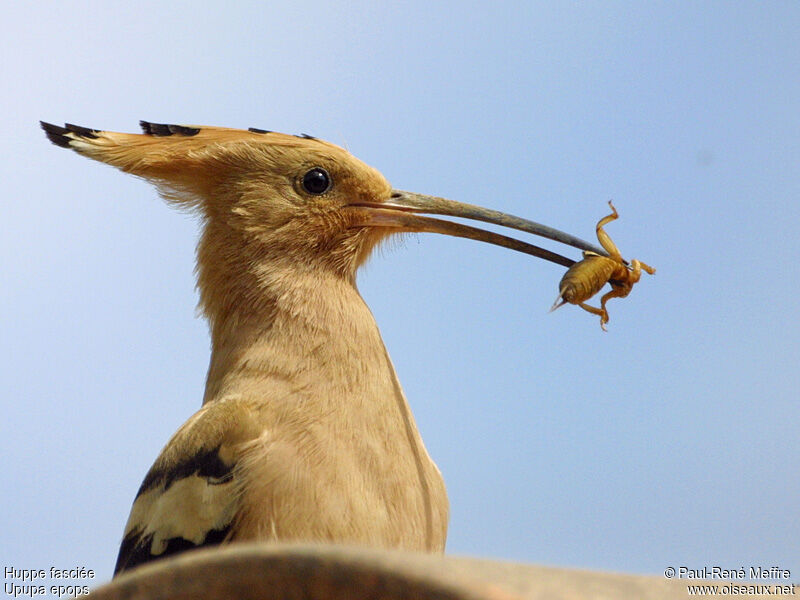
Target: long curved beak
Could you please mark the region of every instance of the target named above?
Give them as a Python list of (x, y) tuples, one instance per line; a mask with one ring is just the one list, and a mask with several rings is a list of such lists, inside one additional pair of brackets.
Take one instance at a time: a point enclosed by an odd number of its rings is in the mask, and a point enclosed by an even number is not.
[(568, 267), (572, 266), (575, 261), (545, 249), (514, 238), (458, 223), (419, 215), (424, 214), (434, 214), (480, 221), (514, 229), (547, 238), (580, 249), (607, 256), (607, 251), (576, 237), (553, 228), (525, 219), (490, 209), (433, 196), (397, 190), (393, 190), (388, 201), (380, 202), (360, 202), (349, 205), (369, 209), (362, 212), (362, 219), (355, 226), (386, 227), (408, 232), (428, 232), (444, 234), (486, 242), (522, 252)]

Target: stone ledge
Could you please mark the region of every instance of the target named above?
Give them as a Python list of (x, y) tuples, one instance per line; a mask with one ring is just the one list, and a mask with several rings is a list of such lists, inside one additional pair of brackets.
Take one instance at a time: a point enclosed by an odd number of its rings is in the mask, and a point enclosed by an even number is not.
[[(669, 580), (663, 577), (630, 575), (528, 565), (482, 559), (433, 555), (326, 545), (238, 544), (191, 552), (138, 568), (93, 591), (90, 596), (95, 600), (177, 600), (202, 598), (208, 600), (346, 600), (405, 600), (420, 599), (443, 600), (581, 600), (587, 599), (642, 600), (682, 599), (689, 598), (687, 585), (725, 585), (719, 581)], [(744, 596), (717, 595), (723, 598), (740, 598)], [(761, 598), (766, 596), (747, 594), (747, 598)]]

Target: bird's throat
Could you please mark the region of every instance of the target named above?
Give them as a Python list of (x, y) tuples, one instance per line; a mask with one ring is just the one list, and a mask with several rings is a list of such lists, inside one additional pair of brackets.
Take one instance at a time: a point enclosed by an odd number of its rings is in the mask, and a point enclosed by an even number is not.
[(217, 313), (211, 320), (212, 350), (204, 403), (229, 395), (252, 395), (262, 388), (273, 398), (286, 394), (298, 398), (317, 395), (327, 397), (333, 393), (356, 399), (378, 393), (378, 388), (391, 388), (393, 369), (384, 359), (385, 350), (374, 318), (359, 294), (354, 284), (326, 271), (289, 272), (274, 267), (259, 275), (260, 298), (246, 298), (223, 313)]

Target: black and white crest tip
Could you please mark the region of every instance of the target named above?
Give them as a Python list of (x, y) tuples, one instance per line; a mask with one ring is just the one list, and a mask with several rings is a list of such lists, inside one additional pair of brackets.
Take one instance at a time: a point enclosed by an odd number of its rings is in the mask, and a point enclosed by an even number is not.
[(59, 126), (42, 121), (39, 122), (46, 135), (51, 142), (62, 147), (70, 147), (70, 143), (73, 139), (67, 134), (74, 134), (80, 137), (96, 139), (100, 131), (72, 124), (66, 123), (64, 127)]
[(148, 122), (140, 119), (140, 125), (144, 133), (148, 135), (159, 136), (169, 136), (174, 134), (186, 136), (194, 136), (200, 132), (200, 128), (196, 128), (172, 124), (163, 124)]

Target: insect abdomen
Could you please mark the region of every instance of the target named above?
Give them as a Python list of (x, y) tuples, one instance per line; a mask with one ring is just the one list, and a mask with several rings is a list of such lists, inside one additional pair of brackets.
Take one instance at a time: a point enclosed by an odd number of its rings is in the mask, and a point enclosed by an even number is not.
[(609, 280), (619, 265), (611, 259), (604, 256), (590, 255), (570, 267), (562, 278), (559, 285), (560, 297), (566, 302), (573, 304), (578, 304), (587, 300), (597, 293)]

